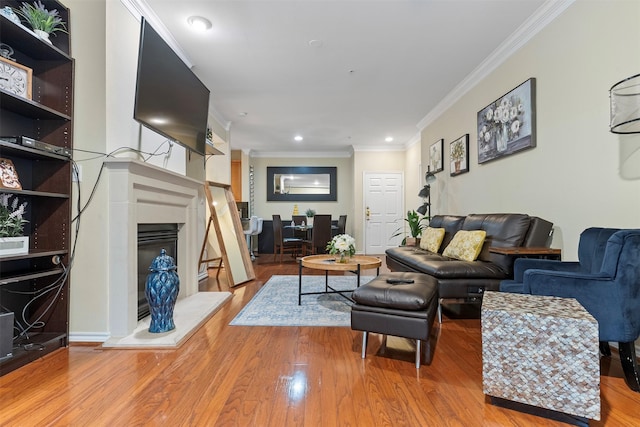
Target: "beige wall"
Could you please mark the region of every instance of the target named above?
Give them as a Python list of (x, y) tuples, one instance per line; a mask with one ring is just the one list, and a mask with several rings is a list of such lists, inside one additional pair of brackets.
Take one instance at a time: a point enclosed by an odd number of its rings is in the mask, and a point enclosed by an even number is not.
[[(253, 164), (255, 177), (255, 215), (270, 220), (273, 214), (280, 214), (283, 220), (291, 218), (294, 205), (296, 204), (301, 215), (308, 209), (313, 209), (319, 214), (331, 214), (336, 221), (340, 214), (353, 215), (353, 205), (352, 168), (350, 158), (321, 158), (317, 159), (297, 158), (271, 158), (255, 157), (246, 159), (247, 167)], [(279, 167), (294, 166), (333, 166), (337, 167), (337, 202), (268, 202), (266, 195), (267, 166)], [(243, 179), (243, 189), (248, 186), (247, 178)]]
[[(256, 214), (269, 220), (273, 214), (280, 214), (284, 220), (291, 217), (294, 204), (298, 205), (299, 213), (303, 214), (308, 208), (313, 208), (318, 213), (330, 213), (336, 221), (340, 214), (348, 214), (347, 230), (356, 240), (356, 247), (359, 253), (363, 251), (364, 243), (364, 234), (363, 178), (365, 173), (398, 172), (405, 174), (405, 183), (408, 175), (414, 177), (409, 184), (405, 184), (405, 193), (410, 195), (404, 198), (412, 204), (406, 209), (415, 209), (423, 202), (417, 196), (419, 190), (423, 184), (417, 182), (420, 175), (420, 143), (415, 143), (406, 151), (400, 150), (383, 152), (379, 151), (355, 151), (351, 158), (320, 158), (308, 159), (286, 158), (248, 158), (248, 163), (254, 165), (256, 184), (255, 188)], [(301, 202), (297, 203), (283, 202), (266, 202), (266, 170), (267, 166), (338, 166), (338, 202)], [(245, 178), (243, 188), (248, 185)]]
[[(72, 52), (75, 59), (74, 106), (74, 147), (102, 154), (106, 151), (106, 78), (105, 31), (106, 1), (64, 0), (65, 5), (71, 9), (70, 31), (72, 35)], [(92, 335), (96, 332), (106, 334), (109, 307), (103, 302), (107, 300), (107, 275), (104, 269), (108, 246), (102, 243), (108, 240), (106, 221), (106, 193), (104, 185), (99, 184), (94, 197), (80, 218), (80, 227), (71, 274), (70, 307), (70, 331), (81, 339), (84, 334)], [(96, 157), (92, 154), (75, 151), (73, 157), (82, 170), (80, 187), (81, 205), (85, 205), (100, 171), (102, 160), (82, 160)], [(73, 194), (73, 215), (76, 216), (75, 202), (78, 196), (78, 185), (74, 183)]]
[[(475, 212), (523, 212), (543, 217), (555, 223), (554, 247), (562, 248), (564, 259), (577, 259), (577, 245), (580, 232), (589, 226), (640, 227), (640, 136), (618, 136), (608, 132), (609, 116), (608, 90), (615, 82), (640, 72), (640, 1), (592, 1), (580, 0), (575, 3), (520, 50), (464, 96), (422, 132), (423, 164), (427, 164), (428, 146), (440, 138), (445, 138), (445, 170), (437, 175), (434, 213), (465, 214)], [(530, 77), (537, 78), (537, 148), (480, 165), (477, 161), (476, 115), (479, 110)], [(470, 133), (470, 172), (456, 177), (449, 177), (448, 143), (465, 133)]]
[[(375, 151), (355, 151), (353, 158), (353, 195), (354, 215), (349, 220), (353, 235), (356, 240), (356, 248), (358, 252), (362, 252), (364, 247), (364, 223), (365, 219), (364, 214), (365, 210), (363, 193), (364, 177), (366, 173), (399, 172), (404, 174), (405, 190), (406, 195), (407, 183), (407, 174), (405, 171), (405, 152), (398, 150), (396, 151), (383, 152)], [(415, 178), (413, 179), (412, 188), (417, 188), (416, 182), (418, 173), (416, 168)], [(405, 200), (410, 200), (405, 196)]]
[(421, 163), (421, 145), (419, 140), (410, 145), (404, 153), (405, 161), (405, 207), (404, 211), (415, 210), (423, 204), (423, 200), (417, 195), (426, 183), (424, 179), (426, 171), (426, 165), (423, 167)]

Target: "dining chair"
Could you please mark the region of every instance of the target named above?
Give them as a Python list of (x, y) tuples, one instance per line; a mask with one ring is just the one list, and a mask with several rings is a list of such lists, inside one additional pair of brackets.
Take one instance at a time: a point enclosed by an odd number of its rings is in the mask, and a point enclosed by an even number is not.
[(338, 220), (337, 227), (337, 234), (345, 234), (346, 230), (346, 227), (347, 215), (340, 215)]
[(331, 230), (331, 215), (327, 214), (318, 215), (317, 213), (314, 217), (314, 221), (311, 239), (305, 241), (307, 251), (312, 254), (321, 254), (326, 253), (326, 246), (332, 237)]
[(283, 224), (280, 215), (272, 215), (272, 216), (274, 247), (274, 263), (279, 252), (280, 256), (280, 262), (282, 262), (282, 257), (283, 253), (291, 253), (294, 257), (299, 253), (305, 254), (304, 239), (293, 237), (283, 237)]

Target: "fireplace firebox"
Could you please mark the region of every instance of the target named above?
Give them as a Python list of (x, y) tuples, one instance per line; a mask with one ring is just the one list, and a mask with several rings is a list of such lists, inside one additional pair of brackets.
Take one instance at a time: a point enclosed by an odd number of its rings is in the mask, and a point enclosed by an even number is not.
[(178, 224), (138, 224), (138, 320), (142, 319), (150, 314), (149, 307), (145, 294), (145, 285), (147, 276), (152, 262), (160, 253), (162, 249), (165, 249), (167, 254), (173, 258), (177, 267), (178, 263), (177, 255), (178, 229)]

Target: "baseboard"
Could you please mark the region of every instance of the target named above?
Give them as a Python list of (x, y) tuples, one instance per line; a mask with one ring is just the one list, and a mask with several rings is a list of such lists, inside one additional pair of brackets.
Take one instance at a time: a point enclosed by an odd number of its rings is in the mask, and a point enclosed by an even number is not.
[(110, 336), (110, 334), (101, 332), (88, 332), (84, 333), (69, 333), (69, 342), (82, 343), (82, 342), (97, 343), (102, 343), (106, 341)]

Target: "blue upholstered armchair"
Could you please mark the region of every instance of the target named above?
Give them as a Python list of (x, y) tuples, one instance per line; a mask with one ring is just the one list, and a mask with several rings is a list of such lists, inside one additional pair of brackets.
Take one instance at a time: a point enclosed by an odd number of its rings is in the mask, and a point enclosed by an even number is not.
[(589, 228), (581, 233), (578, 251), (579, 262), (567, 262), (533, 259), (517, 259), (514, 265), (514, 280), (502, 281), (500, 291), (573, 298), (575, 297), (598, 322), (599, 328), (600, 347), (603, 355), (610, 356), (609, 342), (618, 342), (621, 361), (627, 385), (634, 391), (640, 391), (640, 378), (634, 342), (640, 337), (640, 229)]

